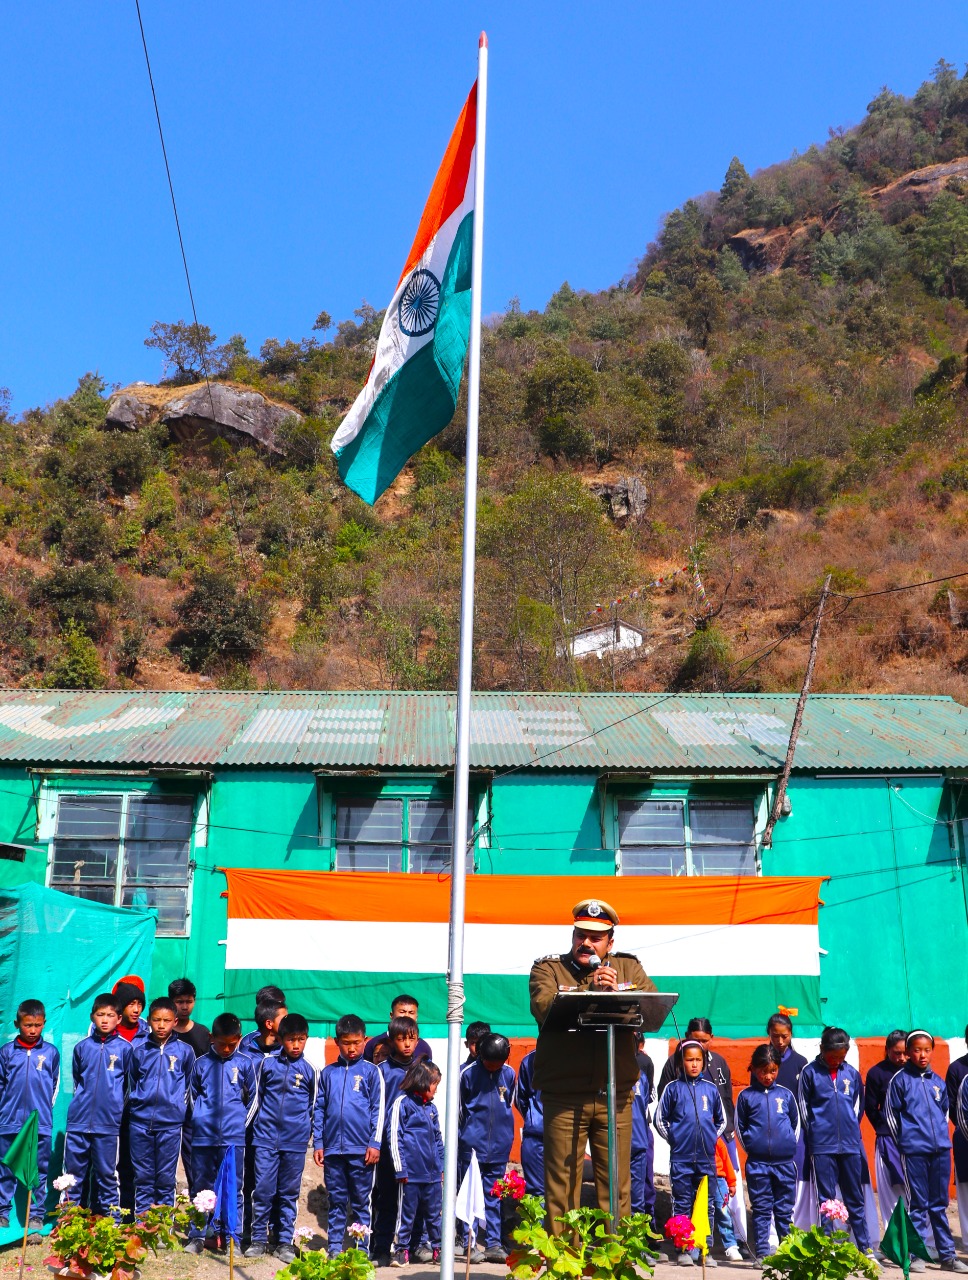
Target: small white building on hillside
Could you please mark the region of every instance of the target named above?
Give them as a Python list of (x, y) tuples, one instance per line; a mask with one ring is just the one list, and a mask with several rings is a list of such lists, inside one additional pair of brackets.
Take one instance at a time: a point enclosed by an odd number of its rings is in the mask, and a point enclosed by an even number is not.
[(645, 642), (645, 634), (640, 628), (619, 619), (609, 619), (578, 630), (564, 646), (558, 646), (558, 656), (563, 657), (566, 653), (576, 659), (595, 656), (600, 659), (609, 654), (636, 650), (642, 648)]

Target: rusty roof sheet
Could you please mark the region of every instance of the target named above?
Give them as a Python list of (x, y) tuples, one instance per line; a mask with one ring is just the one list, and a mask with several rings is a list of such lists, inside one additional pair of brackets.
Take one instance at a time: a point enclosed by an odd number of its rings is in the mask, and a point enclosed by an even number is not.
[[(286, 692), (36, 691), (0, 690), (0, 760), (40, 766), (193, 768), (246, 767), (445, 769), (453, 767), (455, 694), (431, 692)], [(680, 773), (775, 772), (782, 766), (796, 702), (796, 695), (478, 693), (471, 708), (472, 767), (499, 770), (510, 768), (625, 770)], [(802, 771), (968, 770), (968, 710), (948, 697), (869, 695), (813, 695), (809, 700), (793, 767)]]

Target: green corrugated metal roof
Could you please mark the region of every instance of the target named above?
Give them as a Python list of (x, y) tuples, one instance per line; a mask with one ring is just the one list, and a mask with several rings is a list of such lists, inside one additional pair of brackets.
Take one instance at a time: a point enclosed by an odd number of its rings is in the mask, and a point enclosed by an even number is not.
[[(42, 766), (391, 768), (438, 769), (452, 767), (456, 695), (436, 692), (85, 692), (0, 690), (0, 760)], [(676, 772), (773, 772), (782, 766), (796, 702), (795, 695), (730, 695), (479, 693), (473, 697), (471, 766), (498, 770), (519, 767)], [(809, 699), (794, 766), (803, 771), (968, 770), (968, 710), (947, 697), (818, 695)]]

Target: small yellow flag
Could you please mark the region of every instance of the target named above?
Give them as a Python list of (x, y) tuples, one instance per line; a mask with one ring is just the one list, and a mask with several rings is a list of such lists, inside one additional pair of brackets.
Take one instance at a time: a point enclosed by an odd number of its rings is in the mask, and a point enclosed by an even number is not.
[(704, 1256), (708, 1253), (709, 1219), (709, 1176), (703, 1178), (697, 1190), (691, 1220), (693, 1224), (695, 1247), (699, 1248)]

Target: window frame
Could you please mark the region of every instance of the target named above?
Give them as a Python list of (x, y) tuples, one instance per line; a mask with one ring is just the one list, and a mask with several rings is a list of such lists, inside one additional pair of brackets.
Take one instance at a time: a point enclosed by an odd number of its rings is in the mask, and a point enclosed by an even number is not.
[(704, 803), (719, 804), (749, 804), (752, 814), (753, 871), (748, 874), (736, 871), (722, 874), (750, 878), (763, 877), (760, 837), (765, 827), (768, 811), (768, 787), (739, 784), (697, 785), (613, 785), (608, 788), (611, 846), (614, 851), (616, 876), (634, 876), (643, 878), (664, 873), (625, 869), (621, 836), (620, 806), (622, 801), (656, 801), (681, 805), (683, 817), (683, 844), (656, 842), (653, 846), (626, 844), (626, 849), (641, 847), (683, 849), (684, 878), (721, 878), (716, 874), (700, 873), (695, 870), (694, 849), (715, 843), (710, 841), (693, 841), (692, 806)]
[(88, 901), (100, 901), (97, 897), (84, 898), (84, 894), (72, 895), (69, 887), (60, 888), (66, 882), (63, 876), (55, 876), (58, 843), (57, 826), (62, 799), (121, 799), (117, 845), (118, 850), (113, 887), (111, 906), (130, 909), (123, 899), (126, 891), (146, 887), (145, 878), (127, 878), (125, 853), (128, 840), (128, 820), (132, 800), (182, 800), (191, 805), (191, 818), (184, 883), (158, 883), (158, 888), (184, 888), (185, 898), (184, 924), (179, 930), (164, 927), (159, 916), (155, 931), (158, 938), (189, 938), (191, 933), (194, 876), (197, 849), (207, 844), (208, 807), (207, 790), (186, 784), (187, 780), (163, 787), (151, 782), (139, 786), (133, 779), (93, 778), (87, 786), (73, 778), (44, 781), (38, 807), (38, 841), (45, 840), (47, 844), (45, 885)]

